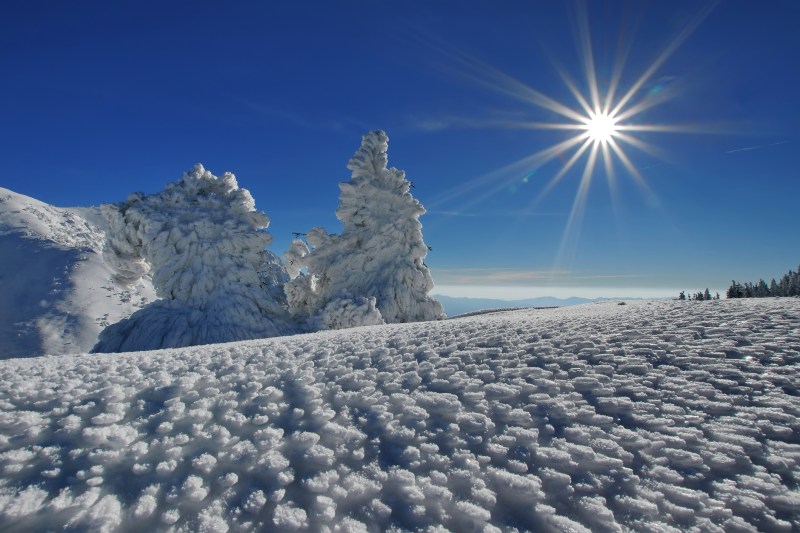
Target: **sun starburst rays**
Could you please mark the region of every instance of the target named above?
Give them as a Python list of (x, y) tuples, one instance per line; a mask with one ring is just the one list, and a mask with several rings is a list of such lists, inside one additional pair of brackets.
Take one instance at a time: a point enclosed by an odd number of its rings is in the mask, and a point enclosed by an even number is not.
[(529, 204), (525, 211), (531, 213), (558, 184), (584, 161), (579, 183), (567, 220), (555, 266), (572, 261), (575, 251), (593, 179), (600, 168), (605, 175), (615, 213), (618, 184), (617, 166), (621, 166), (642, 191), (649, 202), (655, 199), (655, 195), (627, 152), (632, 149), (666, 160), (664, 152), (641, 137), (645, 133), (699, 133), (703, 130), (693, 125), (643, 123), (637, 120), (645, 112), (675, 97), (677, 93), (673, 83), (666, 88), (657, 83), (650, 91), (648, 85), (663, 65), (715, 7), (719, 0), (713, 0), (698, 11), (696, 15), (634, 80), (628, 87), (623, 82), (623, 71), (632, 47), (632, 40), (618, 39), (616, 54), (605, 86), (598, 80), (587, 5), (579, 2), (574, 21), (576, 43), (585, 84), (583, 90), (560, 65), (554, 64), (556, 71), (574, 100), (573, 105), (546, 95), (521, 81), (461, 51), (450, 51), (446, 54), (467, 70), (466, 75), (474, 81), (527, 104), (529, 112), (538, 108), (561, 118), (551, 122), (536, 120), (517, 120), (493, 125), (507, 128), (560, 131), (570, 136), (511, 165), (466, 184), (442, 200), (447, 201), (474, 187), (482, 187), (483, 193), (468, 203), (473, 206), (500, 191), (515, 187), (520, 175), (505, 171), (521, 171), (527, 184), (529, 175), (556, 160), (562, 161), (560, 167)]

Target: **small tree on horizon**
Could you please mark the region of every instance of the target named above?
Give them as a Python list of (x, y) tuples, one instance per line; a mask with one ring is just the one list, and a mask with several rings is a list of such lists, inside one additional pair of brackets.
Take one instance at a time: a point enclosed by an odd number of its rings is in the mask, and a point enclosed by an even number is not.
[[(777, 297), (800, 296), (800, 273), (791, 270), (781, 277), (779, 281), (772, 279), (768, 286), (762, 278), (755, 284), (747, 281), (744, 285), (740, 284), (734, 280), (728, 290), (726, 294), (728, 298), (771, 297)], [(797, 270), (800, 271), (800, 265)]]

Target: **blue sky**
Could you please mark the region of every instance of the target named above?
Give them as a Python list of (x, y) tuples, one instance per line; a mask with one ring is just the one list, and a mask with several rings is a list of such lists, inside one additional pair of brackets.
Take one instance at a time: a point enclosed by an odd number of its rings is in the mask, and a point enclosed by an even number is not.
[[(665, 2), (500, 2), (236, 2), (13, 2), (5, 4), (0, 25), (0, 117), (0, 159), (4, 166), (0, 185), (59, 206), (120, 201), (131, 191), (156, 192), (198, 161), (216, 174), (231, 170), (272, 220), (275, 253), (285, 250), (293, 232), (320, 226), (337, 232), (338, 182), (350, 177), (345, 165), (367, 130), (384, 129), (390, 136), (389, 164), (406, 171), (415, 195), (430, 211), (422, 218), (425, 240), (433, 249), (426, 261), (441, 292), (481, 296), (602, 295), (658, 296), (708, 288), (722, 292), (733, 278), (744, 281), (780, 275), (800, 262), (797, 218), (800, 178), (797, 166), (800, 72), (800, 3), (791, 0), (759, 2), (730, 0), (711, 5), (693, 0)], [(530, 100), (530, 89), (579, 112), (581, 107), (559, 74), (559, 68), (572, 79), (578, 92), (591, 100), (580, 42), (589, 44), (601, 100), (624, 50), (628, 50), (616, 93), (619, 98), (651, 69), (627, 104), (654, 103), (626, 121), (627, 125), (656, 125), (682, 131), (628, 131), (657, 154), (618, 142), (642, 180), (638, 180), (615, 158), (613, 190), (600, 155), (589, 182), (584, 173), (590, 150), (548, 188), (578, 148), (561, 151), (548, 161), (528, 157), (566, 140), (576, 132), (530, 126), (565, 122), (561, 114)]]

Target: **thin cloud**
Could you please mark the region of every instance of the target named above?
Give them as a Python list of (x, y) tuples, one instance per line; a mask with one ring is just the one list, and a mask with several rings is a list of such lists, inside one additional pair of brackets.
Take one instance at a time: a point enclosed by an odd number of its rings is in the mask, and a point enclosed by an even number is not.
[(428, 119), (412, 119), (411, 127), (416, 130), (420, 130), (426, 132), (437, 132), (447, 130), (453, 128), (455, 125), (455, 121), (448, 119), (436, 119), (430, 118)]
[(427, 210), (426, 214), (436, 216), (460, 217), (475, 218), (473, 217), (492, 218), (503, 218), (548, 217), (560, 217), (567, 216), (569, 213), (561, 212), (537, 212), (530, 210), (485, 210), (477, 211), (455, 210), (442, 210), (435, 209)]
[(535, 129), (535, 125), (531, 121), (514, 118), (501, 117), (497, 118), (477, 118), (450, 116), (442, 117), (414, 118), (410, 119), (410, 127), (414, 129), (426, 132), (435, 132), (453, 129), (465, 130), (468, 129)]
[(319, 131), (341, 131), (350, 126), (354, 126), (362, 130), (366, 131), (370, 129), (367, 125), (355, 119), (349, 118), (332, 119), (310, 120), (303, 116), (290, 110), (278, 108), (250, 101), (242, 100), (243, 105), (262, 114), (288, 122), (298, 127), (305, 129)]
[(755, 150), (786, 144), (791, 141), (788, 140), (778, 142), (764, 145), (758, 145), (740, 148), (735, 149), (731, 150), (725, 152), (725, 154), (730, 154), (747, 151)]
[(434, 215), (456, 217), (473, 217), (484, 216), (484, 213), (449, 210), (427, 210), (426, 215)]
[(468, 114), (462, 112), (450, 113), (440, 111), (430, 114), (413, 114), (405, 118), (407, 126), (414, 130), (426, 132), (435, 132), (445, 130), (507, 129), (508, 130), (523, 130), (536, 129), (536, 123), (532, 121), (530, 113), (526, 111), (500, 107), (481, 105), (472, 105)]
[(437, 284), (452, 285), (500, 286), (519, 285), (567, 284), (609, 281), (641, 280), (648, 276), (642, 275), (620, 274), (587, 274), (566, 270), (543, 270), (499, 268), (475, 268), (473, 269), (434, 269), (433, 273)]
[(438, 283), (449, 284), (488, 285), (498, 285), (554, 281), (569, 276), (569, 271), (537, 270), (520, 270), (499, 268), (495, 269), (489, 268), (477, 268), (475, 269), (435, 269), (434, 274)]

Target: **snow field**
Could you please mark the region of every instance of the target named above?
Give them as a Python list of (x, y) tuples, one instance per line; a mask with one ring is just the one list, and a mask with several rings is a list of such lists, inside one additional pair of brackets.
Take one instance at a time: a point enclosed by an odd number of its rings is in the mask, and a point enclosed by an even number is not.
[(800, 300), (790, 298), (707, 302), (641, 302), (592, 304), (568, 308), (504, 312), (444, 321), (378, 326), (262, 340), (128, 354), (0, 360), (0, 530), (25, 531), (64, 527), (85, 530), (241, 531), (251, 529), (337, 531), (404, 529), (450, 530), (625, 531), (788, 531), (800, 529), (800, 375)]

